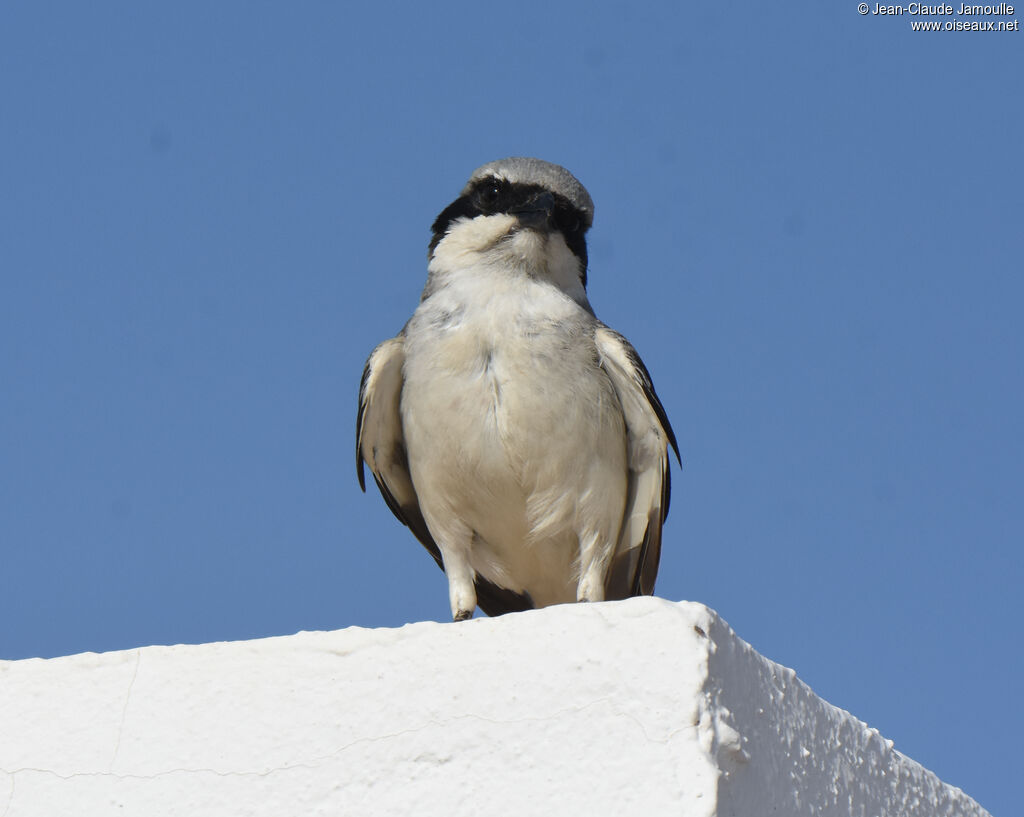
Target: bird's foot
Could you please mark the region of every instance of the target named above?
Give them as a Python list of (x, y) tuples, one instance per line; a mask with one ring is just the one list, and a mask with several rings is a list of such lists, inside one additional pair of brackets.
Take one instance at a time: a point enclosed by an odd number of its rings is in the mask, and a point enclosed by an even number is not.
[(449, 581), (449, 593), (450, 607), (454, 621), (462, 621), (472, 618), (473, 612), (477, 604), (473, 572), (467, 563), (446, 558), (445, 568)]
[(605, 600), (604, 577), (595, 571), (589, 571), (587, 576), (580, 582), (577, 588), (577, 602), (600, 602)]

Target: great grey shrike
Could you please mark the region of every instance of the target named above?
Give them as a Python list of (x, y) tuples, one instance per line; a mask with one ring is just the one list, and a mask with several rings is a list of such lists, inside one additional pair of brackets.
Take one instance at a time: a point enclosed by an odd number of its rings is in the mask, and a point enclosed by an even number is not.
[(675, 436), (644, 364), (627, 340), (597, 320), (587, 299), (587, 234), (595, 210), (587, 190), (565, 168), (536, 159), (515, 157), (478, 167), (461, 193), (434, 221), (426, 283), (418, 307), (399, 335), (376, 346), (367, 362), (360, 387), (356, 451), (359, 482), (365, 491), (363, 462), (369, 467), (389, 508), (415, 535), (447, 575), (453, 619), (470, 619), (477, 604), (489, 616), (570, 601), (600, 601), (653, 593), (670, 490), (669, 445), (679, 457)]

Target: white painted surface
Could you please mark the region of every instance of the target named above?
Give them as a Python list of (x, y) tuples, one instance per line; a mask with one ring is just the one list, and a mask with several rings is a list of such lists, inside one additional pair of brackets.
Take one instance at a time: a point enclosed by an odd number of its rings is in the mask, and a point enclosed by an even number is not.
[(421, 623), (390, 630), (353, 629), (244, 642), (168, 647), (0, 663), (0, 817), (215, 815), (511, 815), (878, 815), (934, 817), (987, 814), (977, 803), (897, 752), (873, 729), (821, 700), (790, 671), (759, 656), (703, 605), (643, 598), (614, 603), (566, 606), (458, 624)]

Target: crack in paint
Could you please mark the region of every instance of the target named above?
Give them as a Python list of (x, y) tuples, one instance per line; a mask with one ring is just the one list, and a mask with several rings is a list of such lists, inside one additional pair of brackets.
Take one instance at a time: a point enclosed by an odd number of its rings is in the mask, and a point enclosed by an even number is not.
[(117, 734), (117, 738), (108, 767), (108, 772), (112, 773), (120, 749), (126, 718), (127, 712), (131, 697), (132, 691), (138, 675), (139, 668), (141, 661), (141, 649), (136, 650), (136, 660), (134, 670), (126, 693)]
[(11, 786), (5, 807), (0, 817), (5, 817), (9, 812), (13, 802), (16, 784), (16, 779), (13, 773), (10, 774), (11, 780)]

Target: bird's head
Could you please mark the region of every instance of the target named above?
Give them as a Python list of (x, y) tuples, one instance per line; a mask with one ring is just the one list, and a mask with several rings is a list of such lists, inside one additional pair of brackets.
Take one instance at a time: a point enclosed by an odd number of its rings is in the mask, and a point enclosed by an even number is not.
[(572, 174), (560, 166), (533, 158), (513, 157), (489, 163), (475, 170), (458, 198), (442, 211), (432, 226), (433, 234), (429, 249), (431, 277), (442, 276), (458, 270), (491, 268), (546, 279), (576, 299), (586, 301), (587, 251), (585, 235), (592, 223), (594, 208), (588, 192)]

